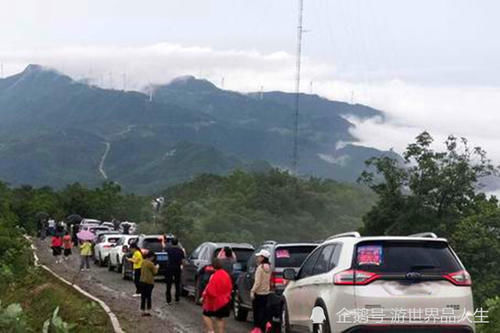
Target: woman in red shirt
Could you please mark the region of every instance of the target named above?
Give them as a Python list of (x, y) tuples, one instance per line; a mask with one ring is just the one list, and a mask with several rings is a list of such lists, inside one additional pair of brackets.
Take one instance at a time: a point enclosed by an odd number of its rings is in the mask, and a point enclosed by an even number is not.
[(203, 320), (207, 328), (207, 333), (214, 333), (214, 323), (211, 319), (215, 319), (215, 324), (218, 333), (222, 333), (225, 332), (225, 325), (224, 318), (229, 317), (231, 308), (231, 297), (233, 286), (231, 277), (222, 267), (222, 263), (220, 259), (214, 259), (213, 266), (215, 271), (212, 275), (203, 293), (202, 301), (203, 303)]
[(63, 261), (60, 258), (62, 250), (63, 240), (62, 242), (62, 237), (59, 235), (54, 235), (51, 240), (51, 245), (53, 256), (55, 257), (56, 263), (59, 263)]

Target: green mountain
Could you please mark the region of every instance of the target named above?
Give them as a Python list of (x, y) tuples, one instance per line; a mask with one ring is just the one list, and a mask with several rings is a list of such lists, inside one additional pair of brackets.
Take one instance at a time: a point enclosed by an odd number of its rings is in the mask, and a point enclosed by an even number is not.
[[(220, 89), (208, 81), (189, 76), (176, 79), (166, 85), (156, 86), (152, 102), (144, 93), (104, 89), (75, 81), (63, 74), (37, 65), (30, 65), (23, 72), (0, 80), (0, 178), (15, 185), (24, 184), (61, 186), (77, 181), (95, 186), (106, 179), (116, 181), (128, 190), (146, 193), (187, 180), (200, 173), (225, 174), (234, 169), (265, 170), (274, 167), (286, 169), (291, 167), (292, 161), (294, 112), (293, 105), (294, 94), (275, 92), (260, 94), (244, 94)], [(351, 144), (339, 146), (342, 142), (356, 142), (348, 130), (354, 126), (342, 116), (353, 115), (362, 118), (384, 115), (380, 112), (368, 107), (331, 101), (314, 95), (302, 95), (299, 137), (300, 173), (346, 181), (354, 181), (362, 169), (364, 160), (384, 152)]]

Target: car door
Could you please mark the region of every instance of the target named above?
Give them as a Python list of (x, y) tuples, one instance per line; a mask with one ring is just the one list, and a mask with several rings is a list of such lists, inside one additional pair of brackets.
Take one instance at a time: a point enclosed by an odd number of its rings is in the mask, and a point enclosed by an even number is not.
[(256, 269), (256, 260), (255, 253), (259, 252), (263, 248), (260, 247), (251, 255), (247, 262), (247, 269), (243, 276), (239, 280), (239, 284), (238, 288), (241, 301), (244, 305), (250, 306), (252, 303), (250, 295), (251, 288), (253, 287), (254, 277)]
[(304, 279), (304, 284), (302, 289), (300, 292), (300, 306), (297, 310), (297, 318), (300, 325), (307, 326), (310, 324), (310, 319), (312, 312), (312, 310), (317, 300), (321, 298), (325, 289), (333, 287), (332, 279), (328, 272), (330, 271), (331, 257), (335, 250), (335, 244), (327, 244), (319, 249), (319, 255), (312, 269), (312, 274)]
[(295, 281), (290, 282), (286, 290), (286, 298), (289, 320), (292, 325), (295, 325), (302, 322), (304, 318), (301, 318), (301, 308), (303, 305), (304, 289), (309, 282), (308, 278), (312, 276), (313, 272), (314, 266), (321, 252), (322, 248), (317, 248), (307, 257), (300, 269), (298, 273), (297, 277)]
[(206, 245), (202, 244), (192, 252), (188, 258), (183, 270), (182, 279), (183, 285), (188, 288), (194, 288), (197, 271), (197, 267), (199, 266), (199, 257), (202, 250), (203, 250)]

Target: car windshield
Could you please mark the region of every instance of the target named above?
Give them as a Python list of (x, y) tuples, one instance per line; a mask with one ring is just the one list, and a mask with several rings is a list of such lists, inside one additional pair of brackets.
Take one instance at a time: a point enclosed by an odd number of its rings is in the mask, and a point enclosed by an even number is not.
[(107, 241), (110, 243), (114, 243), (119, 242), (117, 241), (121, 238), (117, 237), (111, 237), (110, 239), (109, 237)]
[[(246, 263), (253, 253), (254, 251), (253, 249), (243, 248), (232, 248), (233, 252), (235, 253), (236, 257), (238, 263)], [(216, 258), (222, 249), (220, 248), (215, 251), (214, 256)]]
[(355, 264), (358, 269), (372, 272), (383, 273), (405, 273), (412, 272), (435, 273), (449, 273), (458, 271), (462, 269), (459, 263), (445, 242), (428, 241), (426, 242), (377, 241), (373, 242), (363, 242), (357, 245), (355, 253)]
[(303, 262), (306, 258), (316, 247), (316, 245), (307, 245), (303, 246), (280, 246), (275, 249), (275, 267), (282, 268), (286, 267), (297, 268), (301, 266)]
[(148, 250), (158, 252), (163, 251), (163, 248), (162, 239), (158, 238), (147, 238), (143, 240), (143, 245), (142, 247)]

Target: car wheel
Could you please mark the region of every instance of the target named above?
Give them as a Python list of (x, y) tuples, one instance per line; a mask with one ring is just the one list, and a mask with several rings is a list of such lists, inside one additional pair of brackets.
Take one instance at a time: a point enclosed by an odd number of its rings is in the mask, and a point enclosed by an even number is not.
[(199, 287), (200, 281), (199, 277), (198, 279), (197, 277), (195, 284), (194, 288), (195, 288), (194, 294), (194, 298), (195, 304), (200, 305), (201, 303), (201, 292)]
[(313, 327), (313, 333), (331, 333), (330, 324), (327, 311), (325, 306), (321, 304), (319, 306), (321, 307), (323, 311), (325, 316), (325, 320), (321, 328), (319, 324), (314, 324)]
[(119, 258), (118, 255), (116, 260), (117, 264), (117, 268), (116, 271), (119, 273), (121, 273), (122, 269), (122, 266), (124, 265), (120, 264)]
[(107, 262), (108, 266), (107, 264), (108, 268), (108, 271), (112, 271), (114, 270), (114, 266), (113, 268), (110, 257), (109, 256)]
[(241, 301), (239, 296), (238, 293), (236, 293), (233, 300), (233, 312), (234, 318), (238, 321), (243, 322), (247, 320), (248, 314), (248, 309), (241, 307)]
[(101, 267), (105, 266), (104, 265), (104, 260), (102, 259), (102, 255), (103, 254), (99, 253), (98, 265)]
[(121, 266), (122, 270), (121, 268), (122, 278), (125, 280), (129, 280), (129, 276), (127, 274), (125, 264), (122, 264)]

